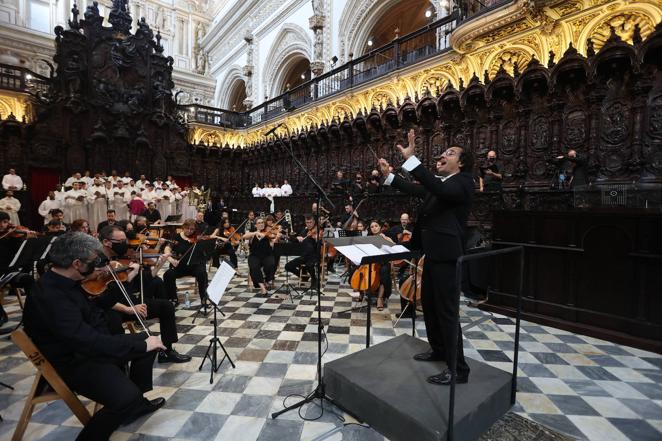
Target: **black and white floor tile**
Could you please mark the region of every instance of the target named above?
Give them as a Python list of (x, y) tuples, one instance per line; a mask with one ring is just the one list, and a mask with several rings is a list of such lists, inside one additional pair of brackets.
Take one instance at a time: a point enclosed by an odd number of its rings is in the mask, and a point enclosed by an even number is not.
[[(231, 440), (235, 441), (272, 440), (384, 440), (375, 430), (358, 425), (336, 408), (325, 406), (323, 415), (318, 405), (307, 405), (300, 414), (293, 410), (274, 421), (269, 414), (299, 400), (294, 394), (308, 394), (316, 384), (316, 358), (317, 348), (316, 299), (305, 296), (292, 302), (284, 296), (261, 296), (246, 288), (246, 277), (235, 277), (223, 298), (222, 307), (225, 317), (219, 317), (218, 336), (237, 366), (233, 369), (226, 360), (210, 385), (209, 360), (198, 370), (214, 332), (210, 320), (196, 315), (196, 303), (189, 308), (179, 307), (176, 313), (180, 338), (175, 348), (194, 357), (186, 364), (154, 364), (154, 389), (148, 397), (164, 396), (168, 401), (164, 408), (120, 429), (111, 440)], [(662, 440), (662, 356), (553, 328), (522, 322), (517, 403), (514, 410), (519, 414), (579, 439), (602, 441), (637, 440)], [(341, 312), (353, 306), (350, 288), (332, 275), (324, 290), (320, 308), (328, 342), (323, 343), (325, 362), (365, 348), (365, 312)], [(512, 370), (514, 323), (511, 319), (462, 306), (466, 355), (508, 371)], [(34, 367), (12, 343), (4, 336), (0, 341), (0, 381), (11, 384), (16, 390), (0, 389), (0, 441), (10, 439), (33, 380)], [(73, 440), (81, 425), (61, 401), (38, 406), (25, 435), (24, 440)], [(411, 330), (411, 321), (405, 319), (395, 325), (400, 306), (394, 294), (388, 308), (381, 312), (373, 310), (372, 344), (376, 344)], [(13, 299), (4, 299), (14, 324), (20, 317), (18, 306)], [(180, 294), (194, 291), (193, 279), (180, 279)], [(418, 337), (425, 338), (424, 323), (417, 321)], [(282, 274), (277, 279), (277, 285), (284, 281)], [(158, 333), (156, 322), (150, 328)]]

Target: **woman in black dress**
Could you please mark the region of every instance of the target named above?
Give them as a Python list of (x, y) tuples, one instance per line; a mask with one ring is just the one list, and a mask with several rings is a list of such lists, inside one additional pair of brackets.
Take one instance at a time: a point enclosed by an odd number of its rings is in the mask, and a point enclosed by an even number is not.
[(248, 258), (248, 263), (251, 277), (254, 287), (259, 288), (261, 294), (265, 295), (268, 291), (267, 286), (273, 283), (276, 266), (272, 240), (266, 228), (266, 222), (262, 217), (256, 220), (256, 231), (252, 232), (246, 232), (242, 238), (249, 240), (249, 246), (250, 254)]

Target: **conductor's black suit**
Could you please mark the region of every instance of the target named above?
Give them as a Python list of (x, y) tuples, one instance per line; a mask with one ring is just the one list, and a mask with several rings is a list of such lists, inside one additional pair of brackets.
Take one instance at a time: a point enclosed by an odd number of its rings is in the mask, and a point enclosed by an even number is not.
[[(450, 367), (453, 327), (458, 316), (459, 299), (456, 293), (455, 273), (456, 261), (463, 253), (464, 235), (474, 189), (474, 182), (470, 173), (461, 172), (446, 178), (441, 178), (434, 175), (420, 163), (410, 173), (420, 184), (411, 183), (394, 174), (390, 185), (406, 193), (422, 197), (423, 201), (410, 243), (410, 248), (422, 250), (425, 255), (422, 284), (422, 302), (428, 340), (434, 353), (444, 358)], [(470, 369), (464, 358), (461, 329), (458, 324), (457, 357), (457, 375), (468, 375)]]

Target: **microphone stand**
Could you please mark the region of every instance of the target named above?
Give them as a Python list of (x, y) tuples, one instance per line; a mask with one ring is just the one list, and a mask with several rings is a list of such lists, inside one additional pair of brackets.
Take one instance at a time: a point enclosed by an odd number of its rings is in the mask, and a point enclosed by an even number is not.
[(318, 347), (317, 356), (317, 374), (318, 382), (317, 386), (310, 394), (300, 401), (271, 414), (273, 420), (282, 414), (291, 410), (299, 408), (319, 398), (323, 409), (323, 404), (325, 400), (333, 404), (333, 400), (326, 395), (323, 375), (322, 370), (322, 336), (324, 328), (321, 315), (321, 263), (320, 254), (321, 240), (319, 233), (320, 208), (323, 198), (332, 210), (335, 206), (326, 193), (297, 158), (292, 147), (289, 128), (285, 125), (290, 140), (288, 151), (293, 161), (302, 172), (317, 191), (317, 207), (315, 215), (317, 232), (316, 251), (316, 284), (315, 289), (317, 293), (317, 323), (318, 321), (317, 338)]

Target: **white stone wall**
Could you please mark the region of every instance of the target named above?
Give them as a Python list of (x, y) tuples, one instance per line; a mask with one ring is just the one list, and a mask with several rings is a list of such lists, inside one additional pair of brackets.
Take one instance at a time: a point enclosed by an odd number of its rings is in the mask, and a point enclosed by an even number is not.
[[(215, 13), (221, 8), (224, 1), (209, 2), (209, 0), (129, 0), (129, 7), (134, 23), (141, 17), (145, 17), (155, 33), (158, 28), (163, 38), (161, 42), (164, 47), (164, 53), (172, 56), (174, 60), (174, 78), (177, 90), (182, 90), (186, 92), (180, 99), (192, 102), (197, 98), (200, 104), (212, 105), (215, 80), (207, 74), (209, 70), (196, 65), (195, 39), (200, 25), (205, 34)], [(74, 2), (73, 0), (1, 0), (0, 5), (0, 63), (4, 63), (25, 66), (39, 73), (48, 75), (49, 69), (40, 59), (52, 60), (54, 49), (54, 28), (59, 25), (66, 28)], [(98, 0), (101, 15), (107, 17), (113, 0)], [(82, 0), (77, 2), (80, 13), (79, 18), (82, 18), (86, 8), (93, 0)]]
[[(382, 14), (395, 4), (404, 0), (319, 0), (323, 7), (325, 19), (323, 34), (323, 60), (313, 60), (315, 35), (309, 26), (309, 19), (313, 14), (312, 0), (229, 0), (220, 11), (221, 15), (214, 18), (209, 32), (203, 41), (203, 47), (210, 53), (213, 60), (210, 71), (212, 76), (218, 81), (214, 101), (216, 106), (226, 107), (233, 80), (238, 79), (237, 73), (246, 63), (248, 45), (243, 37), (248, 30), (253, 36), (254, 57), (252, 81), (252, 103), (254, 107), (265, 101), (265, 96), (272, 98), (276, 96), (283, 69), (290, 59), (304, 55), (310, 62), (324, 61), (324, 72), (332, 69), (330, 61), (334, 55), (338, 58), (337, 67), (348, 61), (350, 52), (355, 58), (363, 54), (370, 31)], [(451, 0), (434, 0), (436, 17), (440, 18), (446, 14), (446, 6)]]

